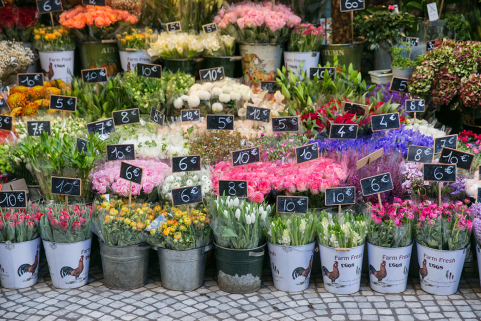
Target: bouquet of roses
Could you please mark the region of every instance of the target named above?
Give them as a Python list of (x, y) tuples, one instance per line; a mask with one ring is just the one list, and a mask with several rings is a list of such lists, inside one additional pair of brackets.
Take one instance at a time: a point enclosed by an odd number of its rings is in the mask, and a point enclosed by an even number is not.
[(351, 210), (345, 210), (341, 215), (322, 211), (317, 226), (318, 240), (320, 244), (334, 248), (352, 248), (364, 244), (367, 231), (366, 223), (363, 215), (355, 215)]
[(321, 26), (317, 27), (311, 24), (305, 23), (297, 26), (291, 33), (288, 47), (288, 51), (295, 52), (316, 52), (320, 51), (325, 33), (325, 29)]
[(439, 205), (428, 200), (420, 204), (416, 209), (418, 222), (416, 226), (416, 241), (422, 245), (433, 249), (442, 250), (457, 250), (464, 249), (469, 244), (473, 222), (469, 218), (471, 212), (467, 205), (471, 202), (467, 199), (463, 202), (459, 201), (451, 204), (445, 203)]
[(186, 59), (191, 60), (200, 56), (204, 50), (205, 46), (200, 36), (186, 33), (172, 33), (164, 32), (159, 35), (157, 41), (151, 43), (148, 53), (153, 59), (157, 58), (168, 59)]
[(75, 41), (73, 37), (69, 32), (69, 30), (62, 26), (50, 27), (46, 27), (42, 25), (40, 28), (35, 28), (33, 32), (34, 34), (34, 46), (37, 50), (42, 51), (50, 52), (55, 51), (69, 51), (74, 50), (75, 46)]
[(39, 208), (33, 204), (29, 204), (26, 210), (24, 209), (12, 213), (6, 212), (5, 208), (0, 209), (0, 243), (8, 242), (17, 243), (30, 241), (35, 239), (40, 236), (39, 228), (38, 224), (44, 213), (38, 212)]
[(40, 231), (43, 240), (51, 242), (62, 243), (71, 243), (80, 242), (91, 238), (91, 223), (92, 207), (75, 205), (65, 210), (63, 206), (59, 205), (57, 205), (50, 207), (41, 207), (40, 212), (44, 214), (40, 219)]
[(263, 231), (265, 227), (265, 221), (267, 217), (271, 212), (271, 206), (264, 203), (260, 204), (252, 203), (234, 198), (222, 196), (217, 196), (219, 197), (210, 199), (208, 216), (210, 219), (210, 225), (214, 233), (216, 244), (226, 248), (241, 249), (253, 249), (263, 244), (264, 240)]
[(18, 7), (12, 4), (8, 4), (0, 9), (0, 29), (2, 32), (2, 39), (6, 39), (11, 41), (24, 42), (30, 42), (33, 28), (36, 24), (39, 17), (38, 13), (35, 7)]
[(415, 216), (414, 211), (415, 208), (410, 200), (402, 200), (398, 198), (394, 198), (394, 204), (384, 203), (382, 209), (379, 203), (372, 204), (368, 203), (367, 210), (368, 212), (366, 216), (367, 224), (367, 238), (369, 243), (377, 246), (391, 248), (404, 247), (410, 245), (413, 239), (412, 231), (413, 225), (413, 220)]
[(315, 233), (318, 217), (313, 212), (309, 212), (305, 214), (282, 215), (278, 215), (274, 218), (268, 219), (268, 223), (266, 226), (268, 241), (274, 244), (289, 246), (295, 246), (306, 245), (314, 242), (316, 237)]

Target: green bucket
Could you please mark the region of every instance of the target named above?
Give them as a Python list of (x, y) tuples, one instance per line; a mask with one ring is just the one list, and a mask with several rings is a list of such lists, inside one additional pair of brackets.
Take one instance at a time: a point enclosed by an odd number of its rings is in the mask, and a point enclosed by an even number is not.
[(240, 78), (243, 76), (242, 63), (242, 56), (234, 56), (232, 57), (204, 57), (204, 68), (206, 69), (219, 67), (223, 67), (224, 69), (225, 76), (231, 78)]
[(229, 293), (244, 294), (254, 292), (260, 289), (264, 257), (265, 244), (254, 249), (240, 250), (221, 247), (215, 244), (215, 253), (217, 265), (218, 281), (218, 285), (221, 290)]
[(363, 47), (364, 42), (356, 42), (353, 44), (331, 44), (323, 46), (321, 50), (321, 59), (324, 67), (328, 61), (332, 67), (334, 60), (334, 56), (337, 56), (339, 66), (345, 65), (347, 70), (351, 62), (354, 70), (360, 70), (361, 62), (362, 61)]
[(121, 67), (119, 53), (117, 43), (108, 41), (110, 42), (80, 42), (79, 44), (80, 56), (82, 65), (82, 69), (102, 68), (102, 67), (106, 68), (108, 76), (114, 76), (119, 72)]
[(195, 68), (197, 60), (177, 59), (163, 59), (162, 62), (163, 70), (169, 70), (175, 73), (175, 72), (182, 71), (187, 74), (189, 74), (193, 76), (195, 75)]

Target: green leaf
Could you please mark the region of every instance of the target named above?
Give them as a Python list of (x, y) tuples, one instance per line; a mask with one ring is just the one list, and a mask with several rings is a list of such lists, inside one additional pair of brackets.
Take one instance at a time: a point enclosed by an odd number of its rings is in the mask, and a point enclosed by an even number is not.
[(228, 228), (224, 229), (224, 230), (222, 234), (222, 237), (227, 238), (238, 238), (238, 236), (232, 228)]

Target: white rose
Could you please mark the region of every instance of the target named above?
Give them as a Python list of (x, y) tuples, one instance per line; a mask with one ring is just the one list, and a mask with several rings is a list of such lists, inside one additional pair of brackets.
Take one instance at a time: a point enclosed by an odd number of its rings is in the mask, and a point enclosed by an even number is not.
[(230, 95), (226, 93), (223, 93), (219, 95), (219, 101), (222, 102), (226, 103), (230, 101), (231, 100)]
[(219, 112), (223, 110), (223, 105), (221, 103), (217, 102), (218, 103), (214, 103), (212, 106), (212, 110), (215, 112)]
[(176, 182), (172, 184), (172, 189), (179, 188), (181, 187), (181, 184), (178, 182)]
[(196, 175), (193, 175), (191, 179), (192, 179), (193, 182), (197, 182), (199, 179), (200, 178)]
[(201, 85), (197, 83), (195, 84), (190, 88), (189, 93), (190, 94), (194, 92), (202, 89), (202, 85)]
[(175, 178), (173, 178), (175, 177), (171, 175), (169, 176), (164, 180), (168, 183), (169, 183), (173, 182)]

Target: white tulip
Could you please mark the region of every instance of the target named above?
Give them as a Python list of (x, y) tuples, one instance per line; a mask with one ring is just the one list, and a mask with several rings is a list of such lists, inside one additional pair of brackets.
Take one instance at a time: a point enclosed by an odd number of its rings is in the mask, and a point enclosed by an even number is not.
[(251, 220), (252, 224), (254, 224), (256, 219), (256, 217), (254, 213), (252, 213), (251, 216)]
[(226, 210), (224, 210), (224, 214), (227, 218), (228, 214), (228, 211)]
[(265, 221), (267, 214), (267, 212), (263, 212), (261, 216), (261, 220), (264, 221)]
[(233, 201), (233, 205), (236, 207), (240, 206), (239, 205), (239, 198), (236, 197)]
[(241, 213), (240, 209), (237, 209), (235, 213), (235, 216), (238, 221), (240, 218)]
[(245, 218), (246, 216), (246, 224), (249, 225), (251, 224), (251, 219), (250, 215), (246, 214)]
[(271, 206), (269, 204), (266, 209), (267, 213), (270, 213), (271, 210)]

